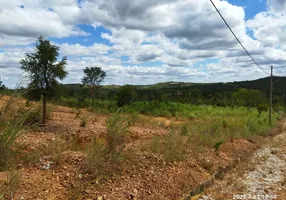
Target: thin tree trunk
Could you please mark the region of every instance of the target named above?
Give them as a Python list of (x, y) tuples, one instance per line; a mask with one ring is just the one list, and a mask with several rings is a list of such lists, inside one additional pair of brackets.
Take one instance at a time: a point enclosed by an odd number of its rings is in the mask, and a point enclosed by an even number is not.
[(43, 111), (42, 120), (42, 124), (45, 124), (46, 122), (46, 94), (43, 94)]

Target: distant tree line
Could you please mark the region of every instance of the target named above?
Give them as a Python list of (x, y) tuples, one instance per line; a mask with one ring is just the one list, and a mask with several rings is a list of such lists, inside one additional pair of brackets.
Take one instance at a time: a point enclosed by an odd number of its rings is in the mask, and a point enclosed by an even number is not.
[[(258, 108), (261, 110), (268, 110), (268, 100), (267, 95), (261, 91), (252, 89), (240, 88), (233, 90), (232, 92), (219, 90), (214, 92), (215, 91), (206, 92), (193, 87), (181, 88), (171, 88), (149, 89), (144, 88), (136, 86), (126, 85), (119, 87), (102, 87), (98, 88), (95, 99), (100, 100), (107, 100), (116, 101), (119, 108), (125, 105), (129, 105), (133, 102), (143, 101), (154, 102), (175, 102), (192, 104), (197, 105), (211, 105), (215, 106), (226, 107), (243, 106), (249, 108)], [(90, 99), (88, 88), (78, 85), (62, 85), (64, 91), (63, 96), (66, 98), (74, 98), (80, 101), (84, 101), (86, 99)], [(273, 102), (276, 107), (283, 106), (283, 98), (275, 95), (273, 99)]]

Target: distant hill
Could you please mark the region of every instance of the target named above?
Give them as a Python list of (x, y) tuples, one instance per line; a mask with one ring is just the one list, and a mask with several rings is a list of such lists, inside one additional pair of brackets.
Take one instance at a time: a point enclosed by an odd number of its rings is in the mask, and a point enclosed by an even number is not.
[[(200, 90), (202, 94), (207, 95), (211, 95), (215, 93), (232, 92), (240, 88), (252, 89), (259, 90), (266, 94), (268, 96), (270, 84), (270, 77), (258, 79), (256, 80), (235, 82), (219, 83), (199, 83), (177, 82), (170, 82), (158, 83), (150, 85), (133, 85), (138, 90), (153, 90), (168, 91), (175, 90), (180, 91), (178, 90), (195, 89)], [(277, 76), (278, 77), (273, 77), (273, 83), (280, 79), (274, 86), (273, 91), (274, 95), (282, 96), (283, 92), (286, 91), (286, 77), (281, 78)], [(79, 90), (83, 87), (79, 84), (66, 84), (62, 86), (67, 89)], [(116, 85), (104, 85), (102, 89), (111, 91), (115, 91), (122, 86)]]
[[(256, 80), (235, 82), (217, 83), (201, 83), (171, 82), (159, 83), (151, 85), (144, 85), (134, 86), (140, 89), (151, 89), (162, 90), (175, 89), (179, 90), (185, 88), (191, 88), (200, 90), (203, 93), (210, 92), (208, 93), (225, 92), (232, 92), (240, 88), (252, 89), (259, 90), (266, 94), (268, 94), (270, 86), (270, 79), (271, 78), (268, 77), (259, 79)], [(273, 77), (273, 82), (275, 83), (273, 87), (273, 91), (275, 95), (282, 95), (285, 90), (286, 93), (286, 77), (282, 77), (276, 76), (277, 77)], [(280, 79), (276, 84), (275, 82), (279, 79)]]

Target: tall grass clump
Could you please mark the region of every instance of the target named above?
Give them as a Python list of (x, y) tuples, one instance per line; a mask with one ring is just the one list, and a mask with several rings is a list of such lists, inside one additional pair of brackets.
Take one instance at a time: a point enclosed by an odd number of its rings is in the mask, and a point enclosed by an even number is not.
[(154, 136), (151, 142), (150, 149), (153, 153), (159, 154), (163, 156), (164, 159), (168, 162), (174, 162), (183, 161), (187, 158), (188, 154), (188, 146), (186, 141), (186, 137), (181, 135), (182, 134), (177, 134), (173, 131), (170, 131), (167, 135), (161, 136)]
[(96, 138), (93, 138), (87, 147), (85, 152), (87, 160), (87, 162), (85, 166), (84, 165), (86, 171), (90, 173), (95, 177), (98, 179), (104, 178), (105, 176), (109, 174), (110, 168), (111, 167), (109, 162), (110, 160), (109, 159), (108, 148), (107, 148), (104, 140)]
[(123, 151), (124, 149), (126, 138), (129, 128), (131, 124), (129, 118), (122, 115), (121, 111), (119, 110), (108, 118), (106, 124), (107, 130), (105, 138), (93, 138), (92, 140), (86, 149), (86, 155), (87, 161), (85, 166), (85, 170), (86, 170), (98, 179), (106, 178), (115, 173), (119, 171), (121, 164), (124, 159)]
[(16, 108), (17, 107), (11, 104), (15, 104), (15, 102), (13, 98), (11, 98), (7, 103), (5, 107), (1, 109), (0, 130), (0, 170), (3, 170), (7, 168), (15, 158), (17, 153), (16, 150), (15, 143), (21, 132), (25, 127), (24, 124), (27, 114), (23, 115), (11, 115), (11, 113), (16, 114), (14, 113), (19, 113), (12, 109)]
[(16, 170), (13, 170), (8, 172), (6, 180), (2, 183), (0, 183), (0, 200), (5, 199), (13, 200), (16, 192), (19, 186), (21, 177), (21, 172)]
[(11, 121), (4, 123), (2, 122), (0, 125), (1, 128), (0, 133), (0, 170), (2, 170), (6, 168), (10, 163), (16, 155), (15, 148), (15, 142), (19, 135), (21, 130), (22, 130), (23, 126), (22, 122), (18, 122)]
[(121, 112), (123, 111), (119, 109), (119, 110), (115, 112), (112, 116), (107, 119), (106, 126), (107, 130), (106, 137), (107, 144), (110, 152), (114, 152), (121, 151), (124, 146), (127, 134), (131, 125), (131, 119), (128, 118), (130, 117), (124, 116)]

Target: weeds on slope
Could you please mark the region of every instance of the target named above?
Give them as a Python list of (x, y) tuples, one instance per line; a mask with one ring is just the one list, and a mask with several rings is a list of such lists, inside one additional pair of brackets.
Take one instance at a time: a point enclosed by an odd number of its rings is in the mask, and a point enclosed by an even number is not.
[(124, 159), (124, 155), (123, 151), (125, 144), (126, 137), (128, 133), (131, 122), (129, 118), (122, 115), (119, 109), (118, 111), (108, 118), (106, 123), (107, 131), (105, 138), (93, 138), (92, 140), (86, 149), (86, 157), (87, 159), (84, 167), (86, 171), (90, 173), (98, 180), (105, 178), (120, 170), (120, 165)]
[(175, 133), (174, 131), (170, 131), (168, 134), (163, 136), (164, 137), (156, 136), (153, 138), (150, 146), (150, 150), (154, 153), (161, 154), (163, 157), (167, 162), (176, 162), (183, 161), (187, 158), (188, 154), (188, 147), (186, 139), (188, 139), (186, 137)]

